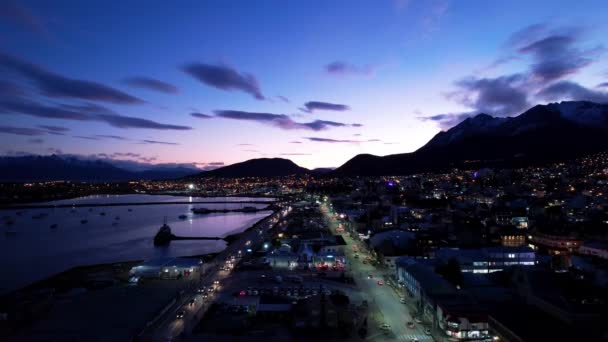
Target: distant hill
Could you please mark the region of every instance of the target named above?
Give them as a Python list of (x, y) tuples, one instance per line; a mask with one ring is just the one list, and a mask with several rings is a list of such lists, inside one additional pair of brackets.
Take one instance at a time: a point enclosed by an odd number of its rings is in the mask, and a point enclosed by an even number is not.
[(93, 182), (116, 181), (170, 179), (183, 177), (189, 175), (195, 174), (198, 170), (181, 167), (156, 167), (151, 164), (148, 170), (132, 171), (117, 167), (108, 162), (99, 160), (85, 160), (74, 157), (52, 155), (44, 156), (0, 157), (0, 182), (20, 182), (61, 180), (70, 181), (86, 181)]
[(509, 118), (496, 118), (486, 114), (481, 114), (467, 119), (447, 131), (438, 133), (425, 145), (415, 152), (383, 156), (377, 156), (366, 154), (358, 155), (351, 159), (334, 171), (335, 175), (401, 175), (447, 169), (451, 167), (466, 167), (489, 166), (506, 167), (530, 165), (578, 157), (608, 149), (608, 105), (582, 101), (570, 101), (536, 106), (518, 116)]
[(253, 159), (208, 171), (202, 172), (196, 176), (205, 177), (222, 177), (226, 178), (249, 177), (273, 177), (305, 174), (310, 172), (310, 170), (299, 166), (290, 160), (279, 158), (261, 158), (257, 159)]

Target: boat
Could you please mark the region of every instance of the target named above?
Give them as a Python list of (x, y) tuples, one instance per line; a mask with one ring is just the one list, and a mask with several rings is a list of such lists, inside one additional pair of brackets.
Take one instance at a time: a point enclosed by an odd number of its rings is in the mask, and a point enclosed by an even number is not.
[(245, 212), (256, 212), (258, 209), (256, 207), (252, 206), (246, 206), (242, 208), (242, 211)]
[(79, 222), (82, 224), (84, 224), (88, 223), (88, 220), (87, 219), (83, 219)]
[(116, 216), (115, 219), (116, 220), (120, 220), (120, 216)]
[(100, 215), (100, 216), (104, 216), (107, 214), (105, 212), (101, 212)]
[(179, 219), (185, 220), (186, 218), (187, 220), (187, 215), (179, 215)]
[(51, 224), (50, 227), (51, 229), (55, 229), (59, 226), (56, 224)]
[(157, 246), (164, 246), (169, 244), (173, 238), (173, 233), (172, 235), (171, 228), (167, 225), (166, 221), (166, 217), (165, 216), (165, 220), (163, 225), (162, 225), (157, 233), (154, 238), (154, 245)]
[(132, 209), (130, 208), (127, 210), (130, 212), (132, 212)]

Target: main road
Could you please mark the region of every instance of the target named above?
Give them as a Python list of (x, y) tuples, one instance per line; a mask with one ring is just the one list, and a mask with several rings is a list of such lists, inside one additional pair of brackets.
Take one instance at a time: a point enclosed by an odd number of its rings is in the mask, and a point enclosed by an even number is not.
[[(231, 256), (237, 256), (243, 253), (249, 248), (253, 248), (264, 241), (266, 231), (282, 220), (291, 210), (291, 207), (280, 209), (240, 235), (239, 239), (235, 241), (228, 246), (210, 262), (204, 266), (205, 271), (202, 275), (199, 283), (187, 290), (170, 310), (169, 310), (139, 338), (143, 341), (171, 341), (179, 336), (191, 333), (213, 301), (214, 292), (210, 293), (208, 298), (203, 298), (203, 294), (197, 293), (198, 287), (212, 285), (215, 280), (219, 281), (221, 287), (222, 280), (228, 276), (228, 271), (220, 269)], [(177, 318), (177, 313), (183, 310), (184, 318)]]
[[(368, 326), (375, 324), (377, 329), (369, 329), (368, 340), (387, 340), (412, 341), (435, 341), (432, 337), (424, 334), (424, 327), (416, 323), (414, 328), (407, 327), (407, 322), (414, 322), (413, 317), (407, 306), (402, 303), (401, 299), (391, 287), (386, 284), (386, 280), (382, 276), (382, 272), (369, 263), (362, 263), (368, 255), (362, 247), (360, 243), (353, 240), (347, 232), (342, 235), (347, 244), (345, 252), (351, 272), (359, 289), (367, 295), (369, 307)], [(335, 215), (325, 204), (321, 204), (321, 211), (325, 214), (331, 232), (337, 235), (338, 222)], [(384, 329), (378, 329), (384, 324), (388, 324), (389, 328), (382, 332), (374, 332)], [(383, 281), (385, 285), (378, 285), (379, 280)], [(356, 253), (359, 258), (354, 258)]]

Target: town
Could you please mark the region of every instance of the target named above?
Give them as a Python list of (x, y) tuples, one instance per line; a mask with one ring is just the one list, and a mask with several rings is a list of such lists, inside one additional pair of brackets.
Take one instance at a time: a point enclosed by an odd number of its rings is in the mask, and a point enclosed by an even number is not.
[[(129, 332), (134, 339), (149, 340), (249, 337), (293, 339), (297, 337), (421, 341), (517, 341), (579, 339), (596, 340), (607, 333), (600, 323), (606, 316), (608, 253), (608, 153), (600, 153), (589, 157), (547, 166), (505, 170), (481, 169), (396, 177), (359, 177), (300, 176), (266, 179), (261, 178), (131, 182), (115, 186), (131, 193), (171, 194), (185, 196), (244, 194), (277, 198), (273, 214), (232, 239), (228, 248), (210, 260), (184, 259), (149, 260), (123, 269), (125, 286), (142, 287), (140, 296), (151, 288), (165, 292), (165, 304), (137, 332)], [(24, 184), (21, 188), (81, 189), (114, 185), (54, 183)], [(101, 297), (111, 300), (116, 290)], [(178, 295), (166, 295), (178, 289)]]

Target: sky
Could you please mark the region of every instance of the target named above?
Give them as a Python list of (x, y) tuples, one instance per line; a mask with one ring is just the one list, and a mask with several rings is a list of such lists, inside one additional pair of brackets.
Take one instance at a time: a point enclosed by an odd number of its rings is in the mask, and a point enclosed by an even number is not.
[(156, 164), (173, 163), (193, 164), (200, 168), (212, 168), (253, 158), (270, 157), (287, 158), (306, 168), (337, 167), (359, 153), (383, 155), (416, 151), (437, 133), (481, 112), (496, 116), (516, 116), (534, 105), (567, 100), (608, 102), (607, 1), (451, 1), (447, 0), (291, 1), (77, 1), (26, 1), (4, 0), (0, 2), (0, 155), (64, 154)]

